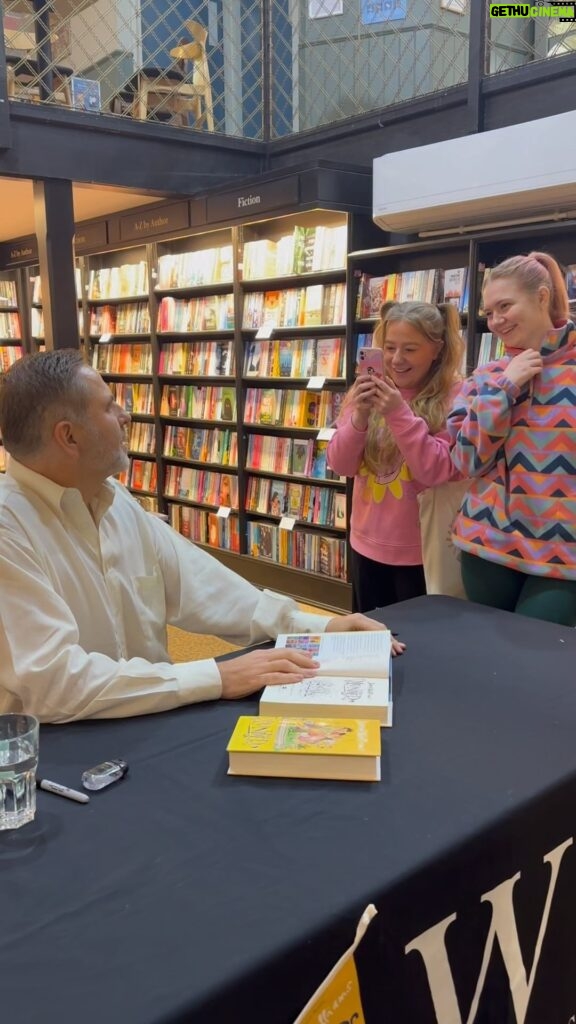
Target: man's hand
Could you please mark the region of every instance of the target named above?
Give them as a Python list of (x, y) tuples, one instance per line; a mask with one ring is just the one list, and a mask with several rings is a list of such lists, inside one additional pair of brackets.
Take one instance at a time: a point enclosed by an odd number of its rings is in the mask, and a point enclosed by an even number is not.
[[(361, 613), (352, 613), (352, 614), (334, 617), (329, 620), (326, 628), (326, 632), (342, 632), (386, 630), (387, 626)], [(392, 638), (392, 655), (402, 654), (405, 649), (406, 645), (402, 642)]]
[(268, 685), (275, 685), (299, 682), (316, 674), (319, 663), (302, 651), (282, 648), (267, 650), (256, 650), (225, 661), (217, 662), (222, 682), (222, 699), (237, 699), (253, 693)]

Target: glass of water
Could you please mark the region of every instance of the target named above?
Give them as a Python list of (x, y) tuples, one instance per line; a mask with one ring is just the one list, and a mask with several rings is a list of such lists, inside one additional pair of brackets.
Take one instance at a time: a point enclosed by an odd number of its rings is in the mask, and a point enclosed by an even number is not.
[(39, 722), (34, 716), (14, 713), (0, 714), (0, 830), (13, 829), (18, 828), (34, 819), (36, 807), (36, 775), (38, 759), (38, 746)]

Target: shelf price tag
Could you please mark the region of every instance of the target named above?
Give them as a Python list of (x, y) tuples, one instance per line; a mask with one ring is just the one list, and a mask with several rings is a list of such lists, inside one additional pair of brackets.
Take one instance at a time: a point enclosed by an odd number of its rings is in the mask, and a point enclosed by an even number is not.
[(105, 333), (101, 335), (99, 339), (99, 343), (106, 343), (110, 341), (112, 339), (113, 335), (110, 333)]
[(323, 376), (311, 376), (306, 386), (308, 390), (309, 389), (316, 390), (321, 390), (325, 383), (326, 378)]
[(319, 430), (316, 440), (327, 441), (331, 440), (336, 431), (336, 429), (332, 427), (324, 427)]
[(264, 321), (260, 327), (257, 331), (255, 335), (256, 339), (265, 339), (270, 338), (274, 330), (276, 325), (273, 321)]
[(217, 515), (218, 517), (226, 519), (230, 516), (231, 510), (230, 506), (221, 506), (218, 508)]
[(297, 521), (292, 517), (284, 515), (281, 519), (279, 524), (279, 528), (285, 530), (292, 531)]

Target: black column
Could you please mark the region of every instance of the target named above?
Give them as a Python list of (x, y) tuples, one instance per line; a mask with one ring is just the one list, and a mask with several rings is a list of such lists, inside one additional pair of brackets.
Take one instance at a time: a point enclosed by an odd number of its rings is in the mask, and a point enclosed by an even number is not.
[(71, 181), (48, 180), (33, 182), (35, 227), (38, 243), (46, 348), (79, 348), (78, 308), (75, 284), (73, 240), (75, 232)]
[(473, 134), (484, 130), (484, 111), (483, 82), (488, 70), (487, 31), (488, 10), (485, 0), (470, 0), (469, 41), (468, 86), (468, 98), (467, 102), (468, 112), (468, 133)]

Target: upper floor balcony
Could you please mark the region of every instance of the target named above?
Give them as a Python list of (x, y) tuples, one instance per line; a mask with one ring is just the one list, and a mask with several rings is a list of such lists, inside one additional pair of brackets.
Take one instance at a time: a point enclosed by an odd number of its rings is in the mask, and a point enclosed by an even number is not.
[(301, 0), (4, 0), (3, 11), (7, 93), (10, 103), (35, 103), (85, 111), (93, 115), (167, 124), (188, 131), (199, 131), (238, 140), (275, 141), (338, 123), (355, 116), (435, 94), (468, 82), (471, 35), (481, 22), (470, 20), (476, 2), (483, 10), (482, 41), (473, 38), (483, 76), (493, 76), (523, 65), (546, 62), (576, 49), (576, 25), (551, 16), (508, 19), (490, 19), (485, 0)]

